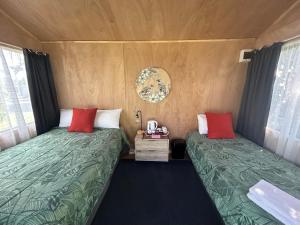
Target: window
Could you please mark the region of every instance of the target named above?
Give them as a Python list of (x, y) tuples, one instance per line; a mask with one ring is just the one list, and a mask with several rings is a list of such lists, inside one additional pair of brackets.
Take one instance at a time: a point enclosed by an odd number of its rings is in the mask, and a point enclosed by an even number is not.
[(266, 142), (266, 146), (287, 158), (293, 161), (300, 163), (300, 41), (294, 41), (285, 44), (282, 48), (277, 68), (275, 81), (273, 91), (271, 104), (267, 126), (265, 142)]
[(23, 52), (19, 50), (0, 46), (0, 147), (6, 147), (14, 145), (29, 138), (34, 135), (35, 131), (34, 119), (32, 109), (29, 92), (25, 67)]

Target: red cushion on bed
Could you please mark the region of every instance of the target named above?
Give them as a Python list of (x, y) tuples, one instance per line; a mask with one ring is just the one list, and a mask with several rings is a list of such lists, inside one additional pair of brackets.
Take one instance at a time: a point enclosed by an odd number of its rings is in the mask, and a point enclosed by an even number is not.
[(235, 135), (233, 130), (232, 113), (216, 113), (206, 112), (207, 121), (208, 127), (208, 138), (211, 139), (231, 139), (235, 138)]
[(89, 133), (93, 132), (93, 130), (94, 122), (97, 110), (97, 108), (87, 109), (83, 109), (73, 108), (73, 114), (71, 124), (69, 128), (68, 129), (69, 132), (84, 132)]

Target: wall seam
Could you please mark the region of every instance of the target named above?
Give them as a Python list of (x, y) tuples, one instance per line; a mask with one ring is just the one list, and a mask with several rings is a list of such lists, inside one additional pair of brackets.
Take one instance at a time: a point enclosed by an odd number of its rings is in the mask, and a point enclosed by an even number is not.
[(129, 40), (119, 41), (99, 40), (85, 40), (81, 41), (75, 40), (69, 40), (45, 41), (41, 41), (42, 44), (57, 43), (64, 43), (68, 42), (75, 43), (97, 43), (108, 44), (119, 43), (123, 44), (130, 43), (173, 43), (192, 43), (211, 42), (219, 42), (234, 41), (249, 40), (253, 40), (257, 39), (254, 37), (250, 37), (252, 38), (247, 38), (227, 39), (209, 39), (189, 40), (133, 40), (127, 41)]

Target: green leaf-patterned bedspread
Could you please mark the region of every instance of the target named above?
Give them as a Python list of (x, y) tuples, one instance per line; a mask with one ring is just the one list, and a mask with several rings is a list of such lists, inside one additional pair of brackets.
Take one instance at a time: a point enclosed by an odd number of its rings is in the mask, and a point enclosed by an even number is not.
[(70, 133), (65, 129), (61, 129), (57, 128), (23, 143), (0, 152), (0, 225), (17, 225), (84, 225), (86, 223), (111, 176), (114, 168), (118, 160), (119, 155), (126, 140), (124, 133), (121, 129), (99, 129), (90, 134), (78, 133)]
[(197, 132), (188, 135), (187, 146), (188, 152), (193, 163), (207, 190), (227, 225), (272, 225), (281, 223), (269, 214), (260, 208), (247, 198), (248, 189), (262, 179), (269, 182), (299, 199), (300, 199), (300, 168), (292, 164), (272, 153), (258, 146), (252, 142), (240, 136), (232, 140), (215, 140), (209, 139)]

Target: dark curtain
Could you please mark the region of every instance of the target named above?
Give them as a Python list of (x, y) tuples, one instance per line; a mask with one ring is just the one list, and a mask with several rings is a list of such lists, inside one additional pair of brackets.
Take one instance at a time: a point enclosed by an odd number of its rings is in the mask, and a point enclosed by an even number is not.
[(275, 72), (277, 65), (282, 45), (282, 43), (276, 43), (269, 47), (265, 47), (260, 50), (255, 50), (250, 62), (248, 66), (246, 83), (245, 83), (237, 125), (237, 130), (240, 134), (261, 146), (264, 144), (265, 132), (265, 128), (267, 123), (270, 107), (275, 76)]
[(28, 79), (28, 83), (32, 106), (35, 119), (36, 129), (38, 135), (44, 133), (48, 131), (59, 124), (59, 116), (60, 116), (57, 99), (50, 62), (49, 55), (42, 53), (33, 51), (29, 49), (23, 49), (26, 69)]

